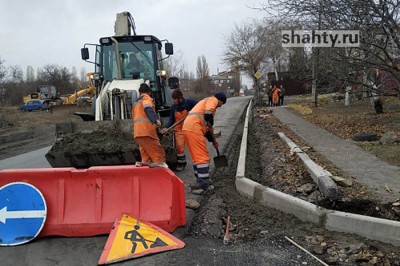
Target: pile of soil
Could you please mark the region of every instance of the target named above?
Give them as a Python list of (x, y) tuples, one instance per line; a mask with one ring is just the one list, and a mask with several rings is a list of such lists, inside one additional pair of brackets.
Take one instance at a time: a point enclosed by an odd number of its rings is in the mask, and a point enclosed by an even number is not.
[[(243, 121), (234, 132), (227, 151), (229, 163), (229, 167), (225, 169), (217, 169), (212, 175), (216, 190), (205, 197), (190, 230), (190, 234), (195, 237), (202, 238), (223, 239), (227, 216), (230, 216), (232, 224), (230, 228), (230, 239), (233, 245), (256, 243), (261, 239), (274, 239), (278, 237), (281, 241), (285, 241), (283, 236), (288, 236), (318, 257), (330, 264), (341, 265), (357, 264), (362, 265), (400, 265), (400, 259), (397, 247), (375, 241), (367, 240), (360, 237), (327, 231), (315, 224), (303, 223), (295, 217), (258, 204), (238, 194), (235, 187), (235, 178), (243, 127)], [(253, 110), (254, 115), (250, 122), (249, 129), (248, 151), (246, 163), (246, 177), (265, 185), (292, 195), (314, 202), (323, 201), (323, 197), (317, 189), (301, 161), (289, 153), (289, 148), (277, 137), (277, 132), (284, 132), (290, 138), (295, 135), (277, 121), (265, 106), (256, 106)], [(356, 200), (359, 194), (355, 191), (360, 187), (343, 192), (352, 200)], [(298, 189), (308, 184), (310, 185), (310, 189)], [(331, 171), (339, 174), (337, 169), (328, 169)], [(336, 209), (343, 205), (337, 204)]]
[(95, 131), (91, 133), (74, 133), (67, 135), (60, 139), (56, 141), (49, 153), (63, 153), (73, 155), (89, 153), (94, 153), (105, 154), (114, 153), (118, 151), (123, 152), (128, 151), (132, 151), (138, 148), (132, 136), (128, 135), (116, 130), (110, 130), (106, 131)]
[[(46, 155), (46, 157), (52, 167), (66, 167), (87, 168), (92, 166), (105, 165), (130, 165), (141, 160), (140, 152), (138, 146), (135, 142), (132, 134), (127, 134), (117, 129), (111, 130), (100, 130), (89, 133), (74, 133), (66, 135), (55, 143)], [(164, 136), (160, 136), (161, 141), (167, 156), (167, 163), (174, 167), (176, 159), (173, 155), (169, 156), (174, 150), (172, 146), (172, 134)]]

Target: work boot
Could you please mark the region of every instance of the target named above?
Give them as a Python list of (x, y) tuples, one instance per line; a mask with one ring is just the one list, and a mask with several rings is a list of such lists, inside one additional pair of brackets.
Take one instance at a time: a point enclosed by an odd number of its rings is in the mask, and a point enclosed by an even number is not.
[(176, 167), (176, 171), (183, 171), (185, 169), (186, 163), (178, 163)]
[(136, 161), (135, 166), (137, 167), (148, 166), (149, 164), (149, 162), (147, 161), (144, 162)]
[(214, 185), (209, 185), (206, 189), (206, 191), (211, 191), (215, 190), (215, 189)]
[(196, 189), (192, 189), (191, 192), (193, 194), (197, 195), (201, 195), (206, 192), (210, 192), (215, 190), (215, 189), (214, 185), (210, 185), (206, 188), (200, 188), (200, 187)]
[(192, 189), (190, 190), (195, 190), (203, 188), (202, 187), (196, 183), (194, 184), (189, 184), (189, 187)]
[(160, 167), (168, 169), (168, 165), (164, 162), (152, 162), (154, 163), (150, 163), (149, 166), (151, 168)]
[(185, 169), (180, 165), (178, 164), (175, 169), (177, 171), (182, 171)]
[(200, 188), (201, 189), (196, 189), (191, 191), (192, 194), (197, 195), (202, 195), (204, 192), (204, 190)]
[(200, 185), (196, 183), (197, 184), (189, 184), (189, 186), (191, 189), (192, 190), (202, 189), (205, 190), (213, 190), (215, 188), (213, 184), (212, 186), (212, 183), (209, 183), (209, 185), (205, 187), (206, 186), (200, 186)]

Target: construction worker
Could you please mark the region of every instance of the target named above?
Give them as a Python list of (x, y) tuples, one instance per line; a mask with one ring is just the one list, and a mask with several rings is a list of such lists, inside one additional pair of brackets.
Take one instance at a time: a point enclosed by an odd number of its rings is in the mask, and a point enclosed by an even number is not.
[(270, 85), (268, 91), (267, 89), (268, 102), (268, 106), (273, 106), (273, 99), (272, 101), (273, 97), (273, 89), (272, 85)]
[(172, 98), (174, 102), (171, 108), (170, 118), (165, 127), (161, 131), (162, 134), (166, 134), (168, 128), (174, 125), (176, 122), (181, 121), (181, 122), (175, 125), (174, 130), (176, 147), (177, 157), (177, 162), (176, 171), (183, 171), (187, 163), (185, 153), (185, 144), (184, 135), (182, 129), (183, 125), (183, 121), (189, 112), (189, 111), (199, 102), (193, 99), (185, 99), (181, 90), (176, 88), (172, 93)]
[(273, 96), (273, 106), (278, 106), (279, 104), (279, 98), (280, 88), (275, 86), (274, 85)]
[(134, 78), (132, 79), (144, 78), (146, 73), (146, 70), (135, 55), (134, 54), (130, 54), (129, 57), (129, 61), (128, 63), (125, 67), (124, 73), (125, 77)]
[(138, 144), (141, 156), (141, 162), (135, 162), (137, 167), (147, 165), (150, 167), (160, 167), (169, 168), (165, 162), (166, 160), (164, 150), (160, 143), (159, 136), (158, 138), (157, 129), (162, 125), (156, 113), (152, 98), (151, 97), (151, 92), (150, 87), (145, 83), (141, 83), (139, 90), (139, 97), (132, 110), (134, 137), (137, 144)]
[(134, 54), (131, 54), (129, 57), (129, 62), (126, 66), (126, 68), (133, 69), (138, 69), (140, 64), (137, 58)]
[(225, 104), (227, 99), (225, 94), (223, 92), (219, 92), (212, 96), (204, 99), (194, 106), (192, 110), (189, 113), (183, 124), (183, 130), (184, 136), (193, 164), (194, 172), (197, 181), (197, 185), (191, 188), (200, 188), (206, 190), (210, 190), (214, 188), (209, 177), (209, 163), (210, 159), (206, 144), (205, 136), (209, 142), (212, 142), (214, 147), (218, 149), (218, 144), (213, 135), (214, 116), (217, 108)]

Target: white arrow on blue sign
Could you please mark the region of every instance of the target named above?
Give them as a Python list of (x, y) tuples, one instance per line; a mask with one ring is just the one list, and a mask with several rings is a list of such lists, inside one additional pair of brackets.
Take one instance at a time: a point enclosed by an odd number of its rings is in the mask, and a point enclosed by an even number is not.
[(34, 239), (39, 234), (43, 227), (47, 216), (47, 209), (45, 199), (39, 190), (31, 184), (20, 182), (15, 182), (6, 185), (0, 188), (0, 246), (12, 246), (26, 243)]

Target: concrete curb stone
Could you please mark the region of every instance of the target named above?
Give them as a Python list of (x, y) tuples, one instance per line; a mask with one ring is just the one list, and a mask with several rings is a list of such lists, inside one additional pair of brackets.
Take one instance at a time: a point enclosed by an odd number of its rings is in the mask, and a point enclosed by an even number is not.
[[(318, 224), (328, 230), (355, 234), (369, 239), (376, 240), (398, 246), (400, 246), (400, 222), (355, 214), (329, 210), (317, 206), (308, 202), (262, 185), (245, 177), (245, 162), (247, 146), (248, 123), (248, 119), (252, 105), (250, 101), (247, 111), (237, 170), (235, 185), (239, 193), (257, 202), (267, 206), (295, 216), (301, 220)], [(310, 171), (316, 171), (312, 173), (317, 177), (317, 185), (326, 193), (334, 195), (336, 191), (328, 179), (334, 183), (329, 177), (329, 172), (325, 171), (323, 168), (316, 164), (293, 143), (290, 143), (291, 151), (295, 151), (299, 155), (301, 154), (307, 156), (303, 162), (310, 164), (308, 167)]]
[(305, 153), (292, 141), (282, 132), (278, 132), (279, 137), (291, 148), (291, 152), (297, 155), (303, 162), (315, 183), (316, 183), (321, 193), (322, 193), (328, 198), (332, 200), (336, 200), (341, 198), (341, 194), (339, 189), (335, 182), (330, 178), (331, 174), (313, 161), (309, 156)]

